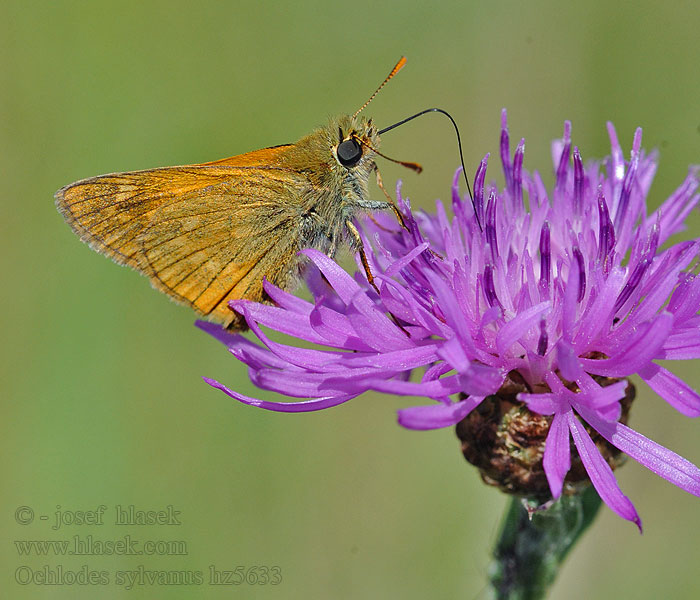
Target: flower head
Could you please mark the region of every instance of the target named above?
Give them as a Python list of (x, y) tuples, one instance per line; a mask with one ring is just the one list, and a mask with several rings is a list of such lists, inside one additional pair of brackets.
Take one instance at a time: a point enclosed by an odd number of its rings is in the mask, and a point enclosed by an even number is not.
[[(475, 174), (473, 204), (459, 194), (457, 173), (452, 185), (452, 219), (438, 201), (435, 214), (413, 213), (397, 187), (397, 201), (407, 228), (400, 228), (390, 216), (381, 214), (364, 221), (365, 247), (374, 249), (368, 257), (379, 293), (369, 286), (361, 270), (351, 276), (320, 251), (304, 250), (312, 266), (308, 284), (315, 300), (308, 302), (266, 283), (266, 290), (275, 305), (264, 305), (242, 300), (231, 304), (243, 316), (262, 345), (203, 322), (199, 326), (225, 343), (233, 354), (249, 366), (250, 378), (258, 387), (305, 400), (298, 402), (270, 402), (247, 397), (212, 380), (206, 381), (239, 401), (270, 410), (289, 412), (313, 411), (341, 404), (368, 390), (429, 398), (432, 402), (398, 411), (399, 424), (412, 429), (433, 429), (457, 424), (487, 399), (507, 388), (513, 401), (532, 414), (545, 416), (544, 442), (539, 457), (552, 498), (560, 497), (571, 468), (571, 438), (583, 469), (603, 500), (618, 514), (641, 525), (636, 510), (617, 485), (609, 457), (604, 458), (592, 434), (688, 492), (700, 497), (700, 470), (691, 463), (624, 425), (630, 397), (627, 378), (635, 373), (666, 402), (686, 416), (700, 416), (700, 395), (656, 360), (686, 360), (700, 357), (700, 277), (696, 272), (700, 239), (666, 244), (700, 200), (697, 169), (691, 169), (683, 184), (655, 211), (647, 215), (646, 198), (656, 170), (656, 155), (641, 150), (641, 129), (636, 130), (629, 161), (625, 161), (613, 125), (607, 125), (613, 153), (606, 160), (584, 163), (579, 149), (571, 145), (571, 123), (565, 123), (563, 138), (552, 144), (556, 182), (549, 192), (537, 172), (530, 174), (523, 169), (524, 139), (519, 142), (512, 157), (504, 110), (499, 148), (506, 188), (486, 183), (487, 154)], [(304, 348), (272, 341), (261, 325), (321, 347)]]

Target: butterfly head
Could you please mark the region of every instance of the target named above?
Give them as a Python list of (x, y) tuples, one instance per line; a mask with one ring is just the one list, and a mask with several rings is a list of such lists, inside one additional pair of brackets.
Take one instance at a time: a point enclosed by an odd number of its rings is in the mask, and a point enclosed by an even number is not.
[(371, 119), (360, 116), (354, 117), (346, 116), (338, 119), (336, 140), (332, 147), (332, 153), (338, 166), (351, 171), (363, 166), (371, 166), (374, 157), (380, 141), (376, 128)]

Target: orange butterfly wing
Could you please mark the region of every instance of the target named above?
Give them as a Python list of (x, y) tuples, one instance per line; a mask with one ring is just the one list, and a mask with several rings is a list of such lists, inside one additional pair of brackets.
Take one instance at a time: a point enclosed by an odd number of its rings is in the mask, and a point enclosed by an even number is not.
[(96, 250), (147, 275), (153, 286), (179, 301), (190, 305), (199, 313), (233, 328), (242, 328), (243, 322), (228, 306), (230, 299), (245, 298), (257, 301), (264, 300), (263, 277), (278, 285), (285, 286), (296, 269), (296, 253), (300, 248), (301, 199), (310, 184), (301, 174), (282, 166), (282, 155), (294, 146), (279, 146), (204, 164), (106, 175), (79, 181), (59, 190), (56, 195), (57, 207), (74, 231)]

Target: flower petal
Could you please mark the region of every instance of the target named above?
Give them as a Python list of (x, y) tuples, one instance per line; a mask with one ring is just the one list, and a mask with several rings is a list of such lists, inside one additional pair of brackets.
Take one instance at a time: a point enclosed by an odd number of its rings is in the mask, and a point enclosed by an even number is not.
[(640, 376), (656, 393), (677, 410), (688, 417), (696, 417), (700, 416), (700, 395), (682, 380), (666, 369), (658, 365), (651, 363), (639, 372)]
[(562, 376), (569, 381), (575, 381), (580, 377), (583, 371), (579, 358), (576, 354), (573, 346), (563, 338), (556, 343), (556, 354), (557, 360)]
[(250, 373), (251, 381), (258, 387), (292, 397), (303, 398), (330, 396), (356, 395), (369, 389), (367, 383), (356, 377), (349, 381), (334, 373), (318, 373), (303, 371), (290, 373), (286, 370), (278, 369), (266, 369), (262, 368)]
[(306, 301), (276, 286), (265, 280), (262, 285), (265, 291), (274, 303), (278, 306), (285, 309), (299, 314), (308, 316), (315, 305)]
[(496, 338), (496, 345), (498, 352), (502, 355), (516, 343), (518, 342), (527, 331), (539, 324), (543, 314), (550, 309), (551, 305), (550, 301), (544, 301), (525, 310), (520, 313), (500, 328)]
[(231, 307), (235, 307), (236, 311), (245, 315), (247, 320), (253, 321), (285, 334), (311, 342), (323, 344), (325, 340), (317, 334), (310, 325), (307, 318), (299, 314), (278, 307), (242, 300), (237, 300), (229, 303)]
[[(557, 499), (561, 494), (563, 486), (563, 481), (571, 466), (569, 434), (569, 429), (567, 413), (559, 412), (554, 415), (546, 440), (543, 461), (543, 465), (553, 498)], [(572, 412), (569, 408), (567, 412)]]
[(641, 532), (642, 528), (641, 521), (631, 501), (621, 492), (611, 468), (602, 456), (583, 426), (572, 412), (567, 413), (567, 419), (572, 436), (580, 457), (584, 465), (593, 485), (603, 501), (619, 516), (636, 524)]
[(353, 278), (339, 265), (327, 256), (321, 252), (311, 248), (302, 251), (318, 268), (333, 288), (342, 301), (347, 305), (357, 293), (365, 294)]
[(559, 405), (557, 396), (552, 393), (531, 394), (529, 393), (518, 393), (517, 399), (526, 403), (529, 409), (539, 414), (544, 415), (553, 414), (557, 409)]
[(388, 277), (392, 277), (398, 273), (402, 269), (431, 246), (427, 241), (415, 247), (404, 256), (393, 262), (386, 270), (385, 275)]
[(204, 377), (204, 381), (213, 387), (222, 391), (231, 397), (245, 404), (272, 411), (279, 412), (307, 412), (320, 410), (341, 404), (355, 397), (355, 395), (338, 396), (332, 397), (331, 396), (318, 398), (302, 402), (274, 402), (261, 400), (249, 397), (234, 391), (215, 380)]
[(471, 395), (484, 396), (496, 393), (503, 383), (505, 378), (504, 374), (501, 370), (486, 366), (476, 363), (472, 363), (466, 371), (458, 375), (458, 379), (461, 385), (460, 391), (466, 394)]
[(197, 321), (195, 325), (225, 345), (234, 356), (252, 368), (268, 367), (285, 368), (293, 368), (287, 361), (280, 359), (267, 349), (256, 344), (239, 334), (235, 334), (228, 331), (219, 325), (213, 323), (201, 321)]
[(601, 420), (591, 411), (576, 407), (586, 421), (608, 441), (638, 462), (663, 478), (684, 490), (696, 496), (700, 496), (700, 469), (692, 463), (673, 452), (647, 438), (641, 434), (620, 423), (611, 423)]
[(460, 421), (483, 400), (483, 397), (470, 397), (465, 400), (447, 405), (441, 403), (432, 405), (411, 407), (404, 409), (398, 411), (398, 423), (405, 428), (415, 430), (432, 430), (452, 426), (456, 424)]
[[(435, 380), (420, 383), (397, 380), (371, 379), (360, 382), (355, 381), (355, 385), (367, 386), (367, 389), (393, 394), (416, 396), (425, 396), (431, 398), (441, 398), (461, 391), (461, 386), (459, 381), (455, 375), (451, 375)], [(354, 385), (351, 381), (347, 385)]]
[(373, 351), (373, 348), (358, 337), (346, 315), (321, 304), (317, 304), (309, 315), (309, 323), (315, 334), (318, 335), (324, 345), (332, 346), (353, 351)]
[(635, 334), (633, 334), (621, 348), (617, 349), (615, 356), (609, 359), (598, 360), (590, 359), (580, 359), (583, 369), (589, 373), (611, 377), (627, 377), (637, 372), (649, 363), (656, 356), (663, 345), (673, 325), (673, 316), (669, 313), (663, 313), (651, 322), (641, 325)]
[(700, 358), (700, 330), (694, 328), (677, 332), (669, 335), (664, 344), (662, 349), (656, 358), (660, 359), (681, 360), (695, 359)]
[(414, 342), (402, 331), (383, 313), (367, 302), (369, 300), (365, 294), (361, 292), (349, 299), (346, 313), (351, 324), (358, 337), (367, 343), (374, 349), (378, 351), (403, 349), (412, 347)]

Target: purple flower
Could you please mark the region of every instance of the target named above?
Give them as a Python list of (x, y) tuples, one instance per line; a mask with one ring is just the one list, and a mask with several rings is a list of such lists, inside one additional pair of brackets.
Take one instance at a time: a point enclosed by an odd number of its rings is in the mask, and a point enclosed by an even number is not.
[[(700, 469), (620, 422), (629, 377), (635, 374), (682, 415), (700, 416), (700, 395), (657, 361), (700, 358), (700, 277), (695, 272), (700, 249), (700, 240), (667, 243), (700, 200), (697, 169), (692, 169), (677, 190), (655, 211), (647, 215), (646, 197), (656, 171), (656, 154), (641, 151), (641, 129), (636, 130), (629, 161), (625, 161), (612, 124), (607, 125), (613, 154), (602, 161), (584, 163), (577, 147), (571, 148), (571, 123), (565, 123), (563, 139), (554, 142), (555, 189), (547, 191), (538, 173), (523, 170), (524, 139), (511, 157), (505, 111), (502, 118), (500, 151), (506, 189), (485, 183), (488, 155), (480, 163), (474, 181), (474, 205), (459, 194), (457, 172), (452, 185), (452, 219), (438, 201), (435, 214), (413, 213), (397, 187), (398, 205), (408, 228), (400, 229), (390, 215), (378, 214), (364, 221), (365, 246), (380, 294), (369, 286), (361, 269), (352, 276), (319, 251), (304, 250), (312, 266), (307, 282), (315, 300), (308, 302), (266, 283), (266, 289), (275, 306), (236, 300), (231, 306), (243, 315), (262, 345), (208, 323), (198, 325), (228, 346), (231, 353), (248, 365), (251, 379), (258, 387), (305, 400), (297, 402), (270, 402), (247, 397), (211, 379), (205, 381), (244, 403), (279, 412), (313, 411), (341, 404), (368, 390), (429, 398), (432, 402), (398, 411), (399, 424), (419, 431), (455, 425), (516, 375), (522, 390), (513, 397), (533, 413), (549, 416), (542, 463), (552, 498), (560, 497), (571, 465), (571, 438), (589, 479), (611, 510), (642, 527), (631, 501), (620, 491), (610, 465), (591, 437), (592, 432), (680, 488), (700, 497)], [(298, 347), (271, 340), (261, 325), (318, 346)]]

